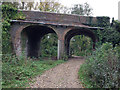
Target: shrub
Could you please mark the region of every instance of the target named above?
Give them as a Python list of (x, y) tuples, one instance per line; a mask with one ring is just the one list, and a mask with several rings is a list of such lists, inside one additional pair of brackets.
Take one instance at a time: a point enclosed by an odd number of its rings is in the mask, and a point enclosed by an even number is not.
[(112, 27), (108, 26), (103, 28), (105, 29), (103, 30), (97, 30), (97, 34), (99, 38), (99, 42), (100, 40), (102, 44), (103, 43), (108, 42), (113, 44), (113, 46), (117, 45), (115, 44), (120, 45), (120, 33), (117, 29), (117, 28)]
[(82, 79), (85, 83), (86, 81), (89, 83), (86, 83), (91, 85), (87, 86), (88, 87), (106, 88), (120, 88), (120, 47), (117, 47), (113, 48), (112, 45), (113, 44), (105, 43), (103, 45), (94, 52), (93, 53), (92, 55), (88, 57), (85, 63), (85, 64), (82, 65), (79, 71), (79, 73), (80, 79)]

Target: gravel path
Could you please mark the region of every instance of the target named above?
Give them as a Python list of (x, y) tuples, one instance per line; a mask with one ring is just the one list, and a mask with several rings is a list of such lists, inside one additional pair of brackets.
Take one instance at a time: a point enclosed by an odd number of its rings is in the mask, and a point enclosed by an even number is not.
[(53, 68), (45, 72), (40, 76), (38, 76), (32, 80), (35, 80), (35, 82), (30, 84), (30, 88), (82, 88), (82, 84), (81, 86), (79, 79), (78, 78), (78, 71), (80, 67), (80, 66), (84, 61), (85, 60), (81, 57), (73, 57), (75, 58), (70, 58), (68, 61)]

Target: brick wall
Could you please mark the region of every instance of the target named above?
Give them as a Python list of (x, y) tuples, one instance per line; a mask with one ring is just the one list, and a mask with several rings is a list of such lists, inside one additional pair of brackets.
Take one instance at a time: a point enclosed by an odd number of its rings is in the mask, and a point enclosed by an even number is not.
[(31, 21), (38, 21), (46, 23), (52, 23), (61, 24), (65, 24), (80, 25), (82, 24), (87, 25), (95, 25), (99, 24), (99, 26), (102, 26), (103, 23), (100, 23), (104, 21), (105, 22), (109, 24), (110, 22), (110, 18), (108, 17), (99, 17), (85, 16), (76, 15), (64, 14), (53, 13), (47, 12), (33, 11), (22, 11), (26, 17), (25, 21), (26, 20)]

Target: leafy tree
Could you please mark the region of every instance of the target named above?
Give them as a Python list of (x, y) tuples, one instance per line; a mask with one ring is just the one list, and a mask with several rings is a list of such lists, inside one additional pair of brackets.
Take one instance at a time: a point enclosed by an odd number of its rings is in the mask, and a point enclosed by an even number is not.
[(83, 5), (81, 4), (75, 4), (72, 9), (71, 12), (71, 14), (86, 15), (89, 16), (92, 14), (92, 10), (93, 10), (88, 3), (84, 3)]
[(5, 5), (9, 5), (15, 8), (19, 8), (20, 3), (18, 2), (4, 2), (1, 4)]
[(60, 12), (60, 10), (62, 7), (60, 3), (59, 2), (55, 2), (55, 0), (46, 0), (43, 2), (40, 0), (40, 4), (38, 8), (39, 8), (40, 11), (44, 11), (55, 12)]
[(60, 11), (60, 13), (67, 14), (71, 14), (71, 10), (67, 7), (63, 6)]
[(20, 2), (3, 2), (3, 5), (9, 5), (15, 8), (23, 10), (31, 10), (35, 8), (34, 5), (36, 3), (32, 2), (25, 2), (27, 1), (22, 2), (22, 0), (18, 1)]
[(27, 2), (27, 4), (25, 8), (26, 9), (30, 10), (34, 9), (34, 2)]
[(84, 15), (90, 16), (92, 14), (92, 10), (93, 10), (88, 3), (84, 3)]
[(79, 4), (75, 4), (73, 8), (72, 9), (71, 14), (85, 15), (84, 14), (83, 5)]

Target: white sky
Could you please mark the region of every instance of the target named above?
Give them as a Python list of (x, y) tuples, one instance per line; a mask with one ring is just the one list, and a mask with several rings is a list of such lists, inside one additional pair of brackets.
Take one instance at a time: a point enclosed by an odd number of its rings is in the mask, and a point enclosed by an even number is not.
[(118, 3), (120, 0), (59, 0), (60, 3), (65, 6), (70, 7), (75, 4), (82, 4), (86, 2), (93, 8), (93, 16), (109, 16), (110, 18), (114, 17), (116, 21), (118, 18)]
[[(75, 4), (84, 4), (86, 1), (93, 9), (93, 15), (91, 16), (109, 16), (110, 18), (114, 17), (116, 21), (117, 19), (118, 21), (118, 3), (120, 0), (55, 0), (58, 1), (63, 5), (69, 7), (73, 6)], [(38, 0), (21, 0), (24, 1), (40, 1)], [(11, 1), (9, 0), (2, 0), (5, 1)], [(19, 0), (15, 0), (13, 1), (17, 1)], [(120, 14), (120, 11), (119, 12)]]

